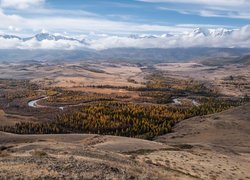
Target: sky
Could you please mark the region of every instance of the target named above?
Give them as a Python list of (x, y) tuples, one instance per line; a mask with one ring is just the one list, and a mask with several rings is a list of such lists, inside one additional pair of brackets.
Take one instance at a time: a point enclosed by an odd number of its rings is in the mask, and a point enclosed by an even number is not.
[[(129, 47), (138, 48), (165, 48), (188, 47), (226, 47), (230, 48), (237, 47), (250, 48), (250, 0), (0, 0), (0, 49), (82, 49), (87, 48), (99, 50), (113, 48), (125, 48)], [(3, 35), (15, 35), (19, 37), (5, 36)], [(42, 37), (35, 35), (42, 33)]]
[(42, 31), (75, 35), (96, 33), (113, 34), (138, 34), (153, 33), (157, 34), (166, 33), (178, 33), (192, 30), (197, 27), (237, 29), (250, 24), (250, 0), (0, 0), (0, 34), (32, 35)]

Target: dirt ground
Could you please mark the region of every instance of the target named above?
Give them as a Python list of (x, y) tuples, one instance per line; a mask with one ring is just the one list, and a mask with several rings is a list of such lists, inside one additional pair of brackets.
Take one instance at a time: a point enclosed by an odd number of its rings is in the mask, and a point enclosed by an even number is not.
[(176, 78), (185, 79), (191, 79), (206, 82), (210, 84), (215, 88), (221, 93), (225, 95), (232, 96), (239, 96), (250, 95), (250, 65), (232, 64), (234, 65), (216, 66), (207, 66), (197, 63), (165, 63), (163, 64), (156, 64), (154, 67), (157, 69), (167, 73), (168, 76)]
[[(11, 79), (15, 78), (20, 79), (30, 79), (34, 82), (44, 86), (55, 87), (63, 87), (67, 88), (88, 86), (97, 85), (125, 86), (130, 86), (135, 87), (142, 86), (141, 83), (145, 81), (144, 79), (144, 75), (140, 68), (132, 64), (122, 64), (88, 63), (81, 63), (77, 62), (75, 63), (53, 64), (50, 65), (46, 64), (28, 64), (0, 65), (0, 74), (1, 78), (7, 79)], [(127, 81), (132, 78), (136, 83), (131, 82)]]
[[(197, 117), (185, 120), (176, 125), (172, 133), (156, 138), (156, 142), (161, 142), (168, 145), (180, 147), (181, 144), (185, 148), (190, 149), (185, 152), (178, 154), (169, 154), (170, 161), (176, 158), (175, 166), (186, 170), (193, 174), (197, 174), (204, 179), (214, 177), (216, 179), (250, 179), (250, 141), (249, 143), (250, 135), (250, 104), (241, 107), (235, 108), (217, 114), (200, 117)], [(176, 160), (179, 158), (183, 159), (182, 161)], [(186, 146), (190, 144), (190, 147)], [(160, 154), (157, 153), (156, 156)]]
[(0, 122), (1, 126), (11, 126), (17, 124), (15, 123), (26, 122), (31, 122), (38, 121), (35, 117), (31, 116), (23, 116), (19, 115), (7, 114), (2, 110), (0, 108)]

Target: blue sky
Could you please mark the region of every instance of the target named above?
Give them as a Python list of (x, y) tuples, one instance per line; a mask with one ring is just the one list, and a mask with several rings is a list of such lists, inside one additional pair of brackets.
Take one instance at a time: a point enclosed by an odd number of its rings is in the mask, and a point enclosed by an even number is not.
[[(152, 3), (140, 1), (130, 0), (75, 0), (71, 1), (65, 0), (54, 0), (50, 1), (47, 1), (48, 6), (53, 8), (70, 9), (79, 9), (95, 13), (110, 19), (115, 20), (126, 20), (134, 22), (139, 22), (153, 24), (157, 23), (164, 25), (189, 24), (199, 24), (203, 25), (205, 24), (221, 26), (242, 26), (250, 23), (250, 16), (248, 18), (235, 17), (225, 14), (225, 17), (218, 17), (206, 16), (196, 13), (191, 9), (198, 9), (202, 10), (202, 8), (207, 9), (208, 5), (204, 6), (198, 4), (186, 3), (160, 2)], [(181, 13), (182, 10), (190, 11), (190, 13), (188, 14)], [(224, 13), (228, 12), (229, 13), (233, 12), (233, 10), (228, 10), (227, 12), (223, 11)], [(246, 9), (250, 13), (250, 9)], [(218, 13), (218, 11), (214, 11), (214, 13)], [(235, 11), (236, 14), (240, 12)], [(234, 7), (231, 8), (234, 9)]]
[(152, 33), (177, 32), (188, 31), (193, 28), (200, 27), (218, 28), (222, 27), (229, 28), (238, 28), (250, 24), (250, 0), (69, 0), (0, 0), (0, 32), (4, 33), (21, 34), (29, 34), (36, 33), (43, 30), (54, 32), (74, 34), (89, 33), (129, 34), (134, 33)]

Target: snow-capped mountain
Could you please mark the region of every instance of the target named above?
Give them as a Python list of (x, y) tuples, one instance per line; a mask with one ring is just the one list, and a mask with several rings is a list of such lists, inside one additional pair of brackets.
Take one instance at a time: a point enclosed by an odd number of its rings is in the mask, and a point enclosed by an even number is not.
[(136, 39), (148, 39), (163, 38), (171, 37), (174, 35), (167, 33), (165, 33), (163, 34), (158, 35), (154, 34), (140, 34), (142, 35), (138, 34), (133, 34), (128, 36), (129, 38)]
[(34, 39), (38, 41), (45, 41), (43, 40), (56, 41), (62, 40), (69, 41), (75, 41), (83, 44), (87, 44), (86, 43), (84, 39), (81, 40), (77, 39), (64, 36), (60, 35), (55, 35), (47, 33), (41, 33), (37, 34), (34, 36), (33, 37), (23, 38), (23, 41), (28, 41), (32, 39)]
[(133, 35), (129, 35), (128, 37), (134, 39), (145, 39), (145, 38), (149, 39), (154, 38), (158, 38), (158, 36), (157, 35), (145, 34), (140, 34), (142, 35), (138, 34), (131, 34)]
[(162, 38), (173, 37), (174, 35), (166, 33), (159, 36)]
[(147, 34), (118, 35), (113, 35), (85, 34), (78, 36), (79, 38), (44, 32), (35, 35), (30, 37), (21, 37), (14, 35), (0, 35), (0, 49), (12, 48), (27, 49), (80, 49), (84, 48), (102, 50), (100, 49), (119, 48), (124, 48), (128, 47), (137, 48), (165, 48), (188, 47), (250, 47), (250, 26), (245, 26), (239, 29), (228, 29), (222, 28), (214, 29), (202, 28), (198, 28), (188, 32), (179, 33)]
[[(81, 43), (86, 44), (86, 40), (84, 39), (79, 39), (65, 36), (61, 35), (56, 35), (48, 33), (39, 33), (34, 36), (30, 37), (22, 38), (18, 36), (12, 35), (0, 35), (0, 38), (7, 39), (18, 39), (24, 41), (28, 41), (32, 39), (36, 40), (40, 42), (45, 40), (52, 41), (57, 41), (61, 40), (70, 41), (75, 41)], [(186, 34), (179, 34), (178, 37), (182, 36), (187, 35), (190, 37), (202, 37), (200, 36), (209, 37), (222, 37), (227, 36), (232, 34), (235, 30), (230, 30), (222, 28), (216, 29), (197, 28), (190, 32)], [(173, 37), (174, 35), (170, 33), (165, 33), (163, 34), (157, 34), (159, 35), (153, 34), (132, 34), (127, 36), (128, 38), (135, 39), (147, 39), (166, 38)], [(95, 36), (94, 40), (95, 39), (99, 37), (100, 38), (102, 38), (111, 37), (107, 35), (108, 36)], [(90, 36), (85, 35), (88, 40), (91, 40), (92, 37)], [(119, 38), (120, 36), (113, 36), (113, 37), (117, 37)], [(123, 36), (121, 36), (121, 37), (125, 37)]]
[(0, 38), (7, 39), (16, 39), (20, 40), (23, 39), (19, 37), (14, 35), (0, 35)]
[(203, 28), (198, 28), (194, 30), (190, 33), (189, 32), (189, 37), (193, 37), (204, 36), (209, 36), (210, 34), (210, 33), (209, 29)]
[(219, 37), (223, 37), (231, 35), (231, 34), (236, 31), (235, 30), (231, 30), (223, 28), (214, 29), (198, 28), (194, 30), (190, 33), (189, 32), (189, 37), (215, 37), (215, 38)]
[(40, 42), (45, 40), (52, 41), (57, 41), (61, 40), (70, 41), (74, 41), (78, 42), (82, 44), (86, 44), (85, 40), (83, 39), (78, 39), (64, 36), (60, 35), (55, 35), (47, 33), (38, 33), (40, 34), (36, 34), (35, 36), (23, 38), (20, 37), (15, 35), (0, 35), (0, 38), (7, 39), (17, 39), (25, 42), (26, 41), (32, 40), (32, 39), (37, 41)]
[(220, 29), (216, 29), (210, 30), (210, 35), (214, 37), (223, 37), (231, 35), (231, 34), (235, 31), (222, 28), (218, 28)]

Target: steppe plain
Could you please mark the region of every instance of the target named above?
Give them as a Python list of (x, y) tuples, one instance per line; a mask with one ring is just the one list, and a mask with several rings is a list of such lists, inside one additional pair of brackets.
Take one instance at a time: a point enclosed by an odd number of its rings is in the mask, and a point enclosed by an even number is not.
[[(29, 135), (25, 134), (19, 135), (6, 132), (0, 132), (0, 179), (95, 179), (250, 179), (250, 104), (246, 103), (238, 107), (234, 107), (222, 112), (189, 118), (176, 123), (171, 132), (163, 135), (157, 136), (150, 140), (116, 136), (91, 134), (57, 134)], [(29, 95), (19, 101), (17, 97), (11, 102), (1, 99), (0, 114), (0, 122), (2, 126), (11, 126), (19, 122), (33, 122), (50, 121), (51, 114), (62, 112), (53, 102), (40, 101), (47, 108), (29, 107), (27, 102), (44, 97), (44, 91), (50, 91), (51, 95), (58, 89), (66, 91), (101, 94), (107, 97), (115, 97), (124, 102), (135, 102), (139, 104), (151, 104), (152, 102), (143, 102), (140, 98), (142, 92), (132, 90), (139, 88), (145, 88), (147, 84), (147, 78), (154, 70), (171, 79), (170, 84), (174, 81), (196, 81), (210, 87), (225, 98), (229, 96), (233, 99), (239, 99), (250, 95), (250, 65), (244, 64), (237, 64), (221, 66), (208, 66), (198, 62), (186, 63), (172, 63), (156, 64), (152, 66), (124, 63), (111, 64), (113, 63), (74, 62), (76, 63), (47, 64), (49, 63), (5, 64), (0, 65), (0, 76), (2, 80), (26, 80), (39, 86), (38, 91), (33, 95)], [(183, 104), (192, 102), (186, 97), (173, 95)], [(181, 106), (171, 101), (170, 106)], [(72, 105), (71, 96), (66, 105)], [(0, 86), (6, 88), (4, 82)], [(15, 93), (14, 89), (8, 91)], [(24, 87), (20, 88), (25, 91)]]

